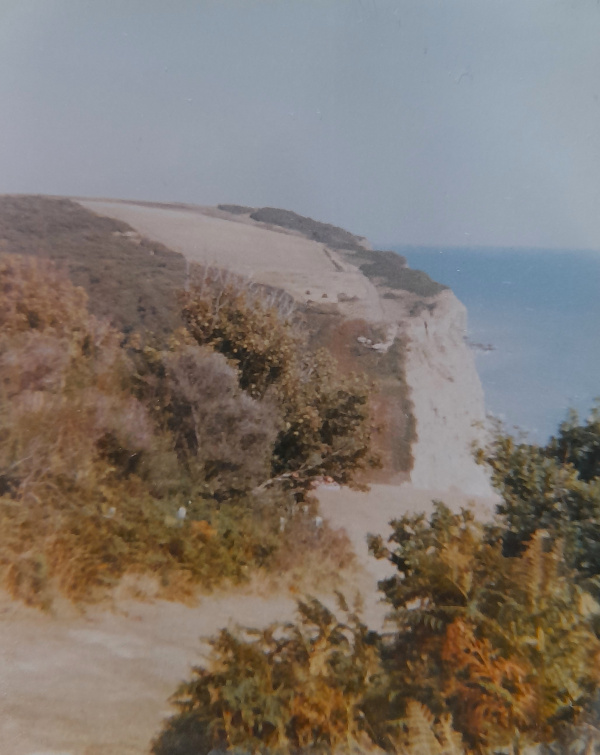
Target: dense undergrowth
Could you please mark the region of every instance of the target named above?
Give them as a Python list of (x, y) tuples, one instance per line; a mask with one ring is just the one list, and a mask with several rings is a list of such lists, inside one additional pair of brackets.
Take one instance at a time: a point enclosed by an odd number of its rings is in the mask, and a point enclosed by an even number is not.
[(325, 354), (312, 355), (304, 347), (301, 332), (276, 302), (238, 278), (206, 274), (184, 294), (183, 313), (188, 326), (173, 333), (166, 347), (147, 334), (128, 337), (88, 312), (86, 295), (46, 260), (4, 254), (0, 259), (0, 564), (2, 582), (14, 596), (33, 604), (49, 606), (57, 591), (77, 601), (98, 600), (125, 576), (152, 575), (158, 596), (189, 600), (199, 587), (207, 589), (224, 580), (242, 581), (257, 571), (299, 570), (316, 551), (324, 572), (336, 573), (350, 562), (350, 548), (342, 535), (315, 525), (310, 491), (314, 481), (324, 474), (349, 483), (354, 471), (374, 462), (369, 451), (370, 423), (367, 386), (357, 377), (341, 378)]
[(155, 755), (189, 755), (213, 750), (258, 753), (325, 752), (392, 752), (401, 755), (453, 755), (536, 752), (551, 755), (592, 755), (600, 746), (597, 711), (600, 676), (600, 607), (598, 597), (597, 525), (600, 496), (600, 420), (597, 409), (583, 425), (574, 414), (544, 448), (499, 433), (479, 459), (491, 468), (492, 478), (503, 499), (494, 522), (482, 525), (469, 510), (454, 514), (438, 501), (431, 516), (405, 516), (391, 523), (390, 537), (370, 537), (371, 553), (395, 566), (395, 574), (378, 586), (390, 609), (386, 632), (372, 632), (341, 598), (337, 615), (312, 598), (300, 602), (297, 621), (258, 631), (244, 629), (215, 636), (208, 664), (195, 668), (192, 679), (181, 686), (172, 700), (178, 710), (153, 745)]

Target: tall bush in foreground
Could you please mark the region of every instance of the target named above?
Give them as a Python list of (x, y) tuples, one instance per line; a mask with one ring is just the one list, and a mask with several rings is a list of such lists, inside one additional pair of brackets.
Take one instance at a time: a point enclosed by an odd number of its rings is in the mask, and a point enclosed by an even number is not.
[(492, 482), (502, 498), (497, 510), (501, 518), (498, 531), (502, 538), (505, 554), (514, 555), (524, 551), (536, 530), (544, 529), (554, 541), (562, 540), (566, 562), (577, 571), (575, 575), (600, 597), (600, 479), (597, 458), (600, 445), (600, 425), (597, 414), (592, 413), (589, 421), (580, 426), (576, 414), (560, 426), (558, 435), (545, 446), (528, 443), (499, 432), (487, 449), (479, 451), (479, 460), (491, 469)]
[(504, 557), (501, 543), (487, 540), (485, 530), (469, 512), (454, 514), (440, 503), (429, 521), (423, 516), (404, 517), (394, 523), (389, 548), (377, 537), (370, 542), (375, 555), (388, 558), (397, 568), (397, 574), (380, 585), (393, 609), (391, 616), (396, 627), (391, 645), (385, 651), (392, 687), (400, 695), (420, 700), (437, 713), (449, 710), (468, 744), (479, 752), (490, 746), (554, 741), (566, 727), (576, 722), (589, 704), (600, 680), (600, 644), (592, 628), (589, 598), (573, 579), (573, 573), (564, 562), (561, 546), (538, 531), (520, 557)]
[(346, 611), (346, 620), (341, 622), (317, 600), (298, 602), (298, 620), (295, 624), (275, 625), (263, 630), (222, 631), (211, 642), (212, 652), (208, 667), (195, 667), (193, 679), (179, 688), (173, 699), (180, 713), (172, 719), (153, 747), (155, 755), (188, 755), (217, 749), (255, 753), (301, 751), (328, 752), (357, 750), (370, 745), (368, 723), (363, 710), (365, 699), (376, 691), (380, 669), (372, 636), (356, 616)]
[(188, 331), (198, 344), (209, 346), (225, 356), (238, 370), (240, 388), (256, 399), (268, 400), (278, 409), (280, 428), (275, 441), (269, 478), (265, 483), (280, 481), (293, 487), (308, 489), (315, 478), (326, 474), (343, 483), (352, 483), (357, 472), (377, 463), (370, 449), (371, 427), (368, 399), (369, 389), (364, 379), (354, 375), (343, 377), (337, 372), (333, 359), (325, 352), (310, 354), (300, 331), (293, 322), (290, 300), (251, 284), (245, 279), (209, 269), (199, 270), (189, 289), (183, 294), (182, 312)]

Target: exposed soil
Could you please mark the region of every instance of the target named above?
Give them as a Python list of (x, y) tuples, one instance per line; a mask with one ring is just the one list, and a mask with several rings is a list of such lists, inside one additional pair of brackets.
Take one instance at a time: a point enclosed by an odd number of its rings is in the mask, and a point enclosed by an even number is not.
[[(189, 677), (190, 666), (203, 661), (201, 639), (234, 622), (253, 627), (293, 618), (295, 603), (291, 593), (278, 591), (274, 585), (256, 585), (202, 597), (197, 607), (165, 602), (144, 603), (116, 597), (112, 607), (88, 609), (84, 614), (67, 605), (58, 606), (54, 616), (6, 600), (0, 601), (0, 733), (1, 751), (11, 755), (149, 755), (150, 744), (170, 711), (167, 700), (181, 680)], [(459, 493), (449, 494), (413, 490), (410, 485), (392, 486), (376, 485), (367, 493), (323, 487), (318, 491), (323, 513), (334, 526), (344, 525), (355, 548), (360, 565), (344, 590), (351, 601), (358, 589), (364, 598), (364, 619), (373, 627), (381, 627), (386, 611), (376, 591), (376, 581), (389, 574), (390, 564), (373, 560), (367, 553), (365, 533), (386, 533), (388, 521), (406, 511), (428, 509), (432, 499), (443, 497), (454, 509), (468, 500)], [(489, 513), (490, 500), (477, 499), (478, 510)], [(321, 597), (333, 608), (336, 602), (332, 595)]]

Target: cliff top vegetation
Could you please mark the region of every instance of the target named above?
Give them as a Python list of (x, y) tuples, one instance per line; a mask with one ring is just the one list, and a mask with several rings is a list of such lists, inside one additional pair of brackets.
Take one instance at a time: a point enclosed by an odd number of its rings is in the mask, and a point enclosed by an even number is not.
[(181, 324), (176, 293), (185, 286), (186, 264), (183, 256), (137, 234), (125, 223), (96, 215), (70, 200), (33, 196), (0, 196), (0, 253), (18, 254), (52, 260), (59, 269), (64, 270), (72, 282), (87, 291), (89, 311), (97, 317), (108, 319), (119, 330), (126, 334), (146, 329), (163, 339)]
[(88, 312), (86, 294), (44, 258), (3, 254), (0, 265), (0, 577), (12, 594), (30, 603), (48, 607), (57, 591), (80, 601), (100, 599), (127, 574), (152, 574), (158, 581), (158, 595), (189, 600), (201, 584), (205, 589), (225, 580), (246, 580), (253, 571), (300, 567), (316, 551), (323, 568), (314, 573), (321, 580), (350, 564), (350, 550), (344, 537), (314, 523), (315, 504), (309, 496), (313, 481), (324, 475), (349, 484), (355, 471), (372, 463), (367, 385), (357, 376), (340, 377), (330, 357), (304, 349), (302, 332), (260, 291), (254, 291), (243, 279), (208, 274), (182, 294), (181, 313), (187, 327), (173, 332), (165, 345), (155, 344), (148, 336), (125, 339), (121, 332)]

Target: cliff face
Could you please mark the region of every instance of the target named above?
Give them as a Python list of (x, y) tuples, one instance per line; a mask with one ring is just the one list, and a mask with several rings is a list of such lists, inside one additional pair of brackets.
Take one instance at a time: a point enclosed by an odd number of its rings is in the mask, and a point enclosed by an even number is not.
[[(403, 354), (402, 367), (412, 414), (410, 481), (417, 488), (440, 491), (455, 488), (469, 495), (489, 497), (493, 494), (487, 473), (473, 460), (473, 449), (486, 441), (484, 396), (472, 353), (465, 341), (467, 325), (467, 310), (449, 289), (441, 287), (419, 271), (409, 270), (397, 255), (391, 267), (385, 256), (390, 252), (369, 252), (369, 263), (362, 263), (363, 254), (344, 255), (371, 276), (369, 282), (376, 292), (380, 310), (372, 309), (368, 316), (374, 317), (383, 336), (378, 344), (371, 345), (382, 353), (393, 351), (393, 344), (399, 344)], [(395, 443), (403, 441), (396, 436)]]
[(93, 212), (126, 222), (139, 233), (185, 255), (188, 261), (221, 266), (252, 277), (258, 282), (287, 290), (305, 312), (315, 345), (330, 348), (344, 369), (364, 371), (376, 380), (375, 413), (380, 429), (377, 440), (385, 467), (374, 479), (386, 482), (411, 481), (414, 487), (438, 491), (457, 489), (471, 495), (491, 495), (491, 489), (483, 469), (474, 463), (471, 445), (482, 442), (485, 417), (483, 394), (472, 355), (464, 341), (467, 311), (450, 291), (430, 280), (424, 273), (407, 268), (403, 259), (394, 253), (373, 251), (365, 240), (328, 225), (284, 211), (223, 205), (218, 208), (158, 205), (112, 201), (85, 201), (80, 203)]
[(476, 370), (473, 356), (464, 339), (466, 328), (466, 309), (449, 290), (435, 296), (435, 306), (431, 311), (427, 309), (405, 321), (408, 344), (408, 353), (406, 361), (406, 380), (411, 389), (411, 397), (416, 423), (417, 438), (413, 446), (414, 465), (410, 475), (413, 485), (419, 488), (444, 489), (455, 487), (471, 495), (491, 495), (490, 483), (483, 468), (474, 464), (471, 445), (485, 442), (485, 409), (483, 392)]

